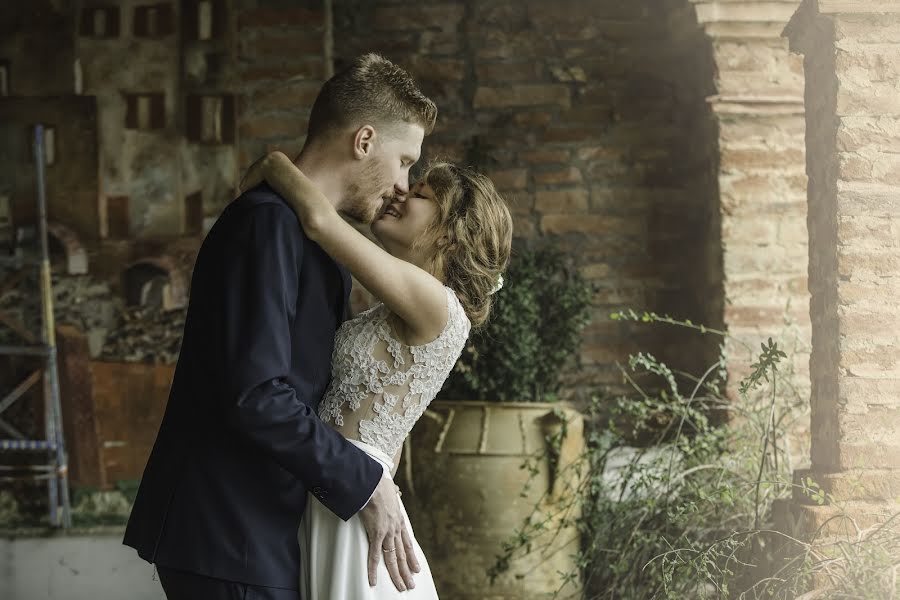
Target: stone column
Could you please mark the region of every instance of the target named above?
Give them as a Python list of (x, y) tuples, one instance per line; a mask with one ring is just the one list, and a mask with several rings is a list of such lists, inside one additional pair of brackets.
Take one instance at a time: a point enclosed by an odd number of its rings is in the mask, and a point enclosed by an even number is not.
[(807, 157), (810, 247), (809, 270), (813, 351), (810, 362), (812, 423), (811, 469), (796, 472), (797, 483), (813, 479), (830, 497), (824, 506), (817, 506), (796, 489), (786, 526), (802, 536), (825, 524), (824, 536), (856, 535), (854, 524), (863, 529), (900, 510), (900, 321), (896, 310), (900, 289), (900, 102), (896, 84), (900, 78), (900, 2), (895, 0), (805, 0), (785, 30), (794, 51), (804, 54), (806, 85)]
[[(792, 382), (803, 403), (808, 399), (810, 331), (807, 271), (808, 249), (802, 58), (791, 53), (782, 31), (799, 4), (799, 0), (692, 0), (698, 21), (710, 39), (716, 66), (715, 94), (707, 99), (717, 120), (719, 149), (718, 181), (720, 200), (722, 271), (724, 302), (722, 309), (724, 323), (733, 338), (726, 349), (731, 383), (731, 394), (757, 357), (760, 343), (772, 336), (795, 362), (782, 368), (783, 372), (793, 369)], [(809, 419), (798, 419), (790, 434), (791, 465), (807, 459)]]

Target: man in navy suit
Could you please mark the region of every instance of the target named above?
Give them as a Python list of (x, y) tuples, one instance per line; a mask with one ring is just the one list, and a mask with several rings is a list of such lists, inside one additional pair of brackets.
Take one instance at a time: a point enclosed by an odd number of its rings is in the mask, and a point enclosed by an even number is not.
[[(370, 537), (369, 579), (372, 584), (383, 546), (405, 533), (394, 484), (382, 475), (382, 467), (317, 418), (316, 409), (329, 381), (335, 331), (342, 320), (350, 289), (350, 275), (305, 236), (293, 211), (279, 195), (263, 184), (241, 195), (226, 208), (203, 242), (194, 270), (183, 342), (165, 415), (145, 471), (123, 541), (156, 566), (168, 599), (297, 598), (299, 563), (297, 532), (308, 492), (345, 521), (358, 512)], [(437, 110), (403, 70), (378, 55), (361, 56), (324, 84), (311, 112), (306, 144), (295, 163), (343, 213), (362, 223), (371, 223), (387, 198), (408, 193), (408, 170), (419, 158), (423, 136), (432, 129)], [(385, 561), (395, 585), (401, 590), (412, 585), (411, 571), (419, 570), (411, 551), (406, 561)]]

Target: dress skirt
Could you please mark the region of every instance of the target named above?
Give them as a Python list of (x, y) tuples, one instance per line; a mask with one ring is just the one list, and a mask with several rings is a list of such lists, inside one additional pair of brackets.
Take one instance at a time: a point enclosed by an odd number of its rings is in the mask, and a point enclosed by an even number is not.
[[(299, 590), (301, 600), (437, 600), (438, 596), (429, 567), (420, 547), (413, 534), (409, 519), (401, 500), (400, 506), (421, 570), (413, 575), (416, 588), (400, 593), (395, 587), (385, 566), (383, 556), (378, 568), (376, 587), (369, 587), (367, 573), (368, 537), (358, 514), (344, 521), (326, 508), (310, 494), (298, 533), (301, 560)], [(382, 451), (364, 442), (348, 440), (381, 464), (386, 475), (391, 478), (393, 460)]]

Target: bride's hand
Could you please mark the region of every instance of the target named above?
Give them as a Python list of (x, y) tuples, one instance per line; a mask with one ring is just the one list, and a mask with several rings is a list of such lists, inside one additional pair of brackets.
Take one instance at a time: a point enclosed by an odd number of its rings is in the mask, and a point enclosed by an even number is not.
[(240, 184), (242, 192), (257, 185), (263, 180), (288, 203), (298, 216), (308, 236), (314, 239), (322, 225), (331, 218), (340, 220), (332, 204), (322, 193), (300, 170), (287, 156), (275, 150), (256, 162), (250, 168)]
[(241, 194), (254, 187), (266, 180), (268, 171), (271, 168), (272, 156), (277, 153), (272, 152), (258, 159), (251, 165), (243, 176), (239, 184), (239, 191)]

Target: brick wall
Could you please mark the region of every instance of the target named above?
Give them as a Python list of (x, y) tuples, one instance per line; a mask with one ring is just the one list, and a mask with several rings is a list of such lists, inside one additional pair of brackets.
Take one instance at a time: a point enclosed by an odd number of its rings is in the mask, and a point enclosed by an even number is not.
[[(792, 373), (792, 386), (802, 404), (808, 398), (810, 334), (807, 274), (808, 252), (803, 94), (804, 86), (802, 60), (789, 52), (787, 39), (781, 33), (798, 5), (798, 0), (724, 2), (717, 0), (693, 0), (697, 17), (711, 39), (716, 66), (715, 95), (708, 99), (719, 125), (719, 180), (724, 293), (723, 319), (733, 337), (726, 349), (732, 382), (748, 372), (757, 355), (760, 343), (772, 336), (790, 354), (792, 364), (782, 365), (782, 373)], [(796, 426), (805, 431), (808, 421)]]
[[(795, 487), (792, 502), (779, 507), (778, 527), (796, 537), (816, 537), (816, 545), (824, 541), (875, 539), (876, 524), (895, 518), (900, 508), (900, 403), (897, 399), (900, 376), (900, 353), (896, 310), (900, 216), (896, 203), (900, 169), (896, 148), (900, 147), (900, 103), (895, 92), (900, 60), (900, 23), (894, 3), (875, 0), (805, 0), (787, 28), (793, 50), (804, 55), (806, 83), (809, 225), (812, 355), (810, 360), (812, 425), (811, 468), (795, 471), (795, 482), (815, 481), (827, 496), (822, 506)], [(831, 583), (825, 576), (811, 583), (821, 588)]]
[(808, 80), (810, 203), (810, 280), (814, 342), (812, 359), (813, 409), (813, 467), (823, 471), (863, 468), (896, 468), (900, 462), (900, 444), (897, 437), (900, 409), (896, 396), (900, 359), (895, 308), (899, 217), (893, 198), (900, 180), (900, 161), (896, 158), (900, 104), (891, 91), (900, 58), (900, 18), (877, 15), (854, 15), (852, 6), (843, 14), (817, 18), (817, 44), (798, 43), (805, 53)]
[(423, 148), (428, 156), (484, 165), (511, 204), (520, 241), (552, 239), (568, 250), (595, 287), (592, 323), (585, 333), (578, 362), (568, 375), (569, 391), (587, 394), (622, 381), (614, 364), (640, 348), (694, 371), (711, 361), (715, 346), (674, 330), (648, 337), (646, 328), (609, 321), (608, 313), (626, 307), (645, 308), (721, 326), (722, 304), (721, 243), (719, 238), (716, 125), (705, 98), (714, 92), (712, 51), (687, 2), (663, 1), (572, 2), (513, 1), (398, 4), (384, 1), (335, 0), (334, 11), (336, 66), (356, 54), (375, 49), (408, 68), (440, 108), (438, 126)]
[(326, 41), (330, 41), (328, 22), (330, 15), (325, 0), (243, 0), (239, 3), (237, 18), (238, 44), (238, 74), (241, 92), (238, 104), (239, 164), (242, 172), (255, 160), (270, 150), (279, 149), (292, 156), (303, 147), (310, 109), (321, 85), (331, 73)]

